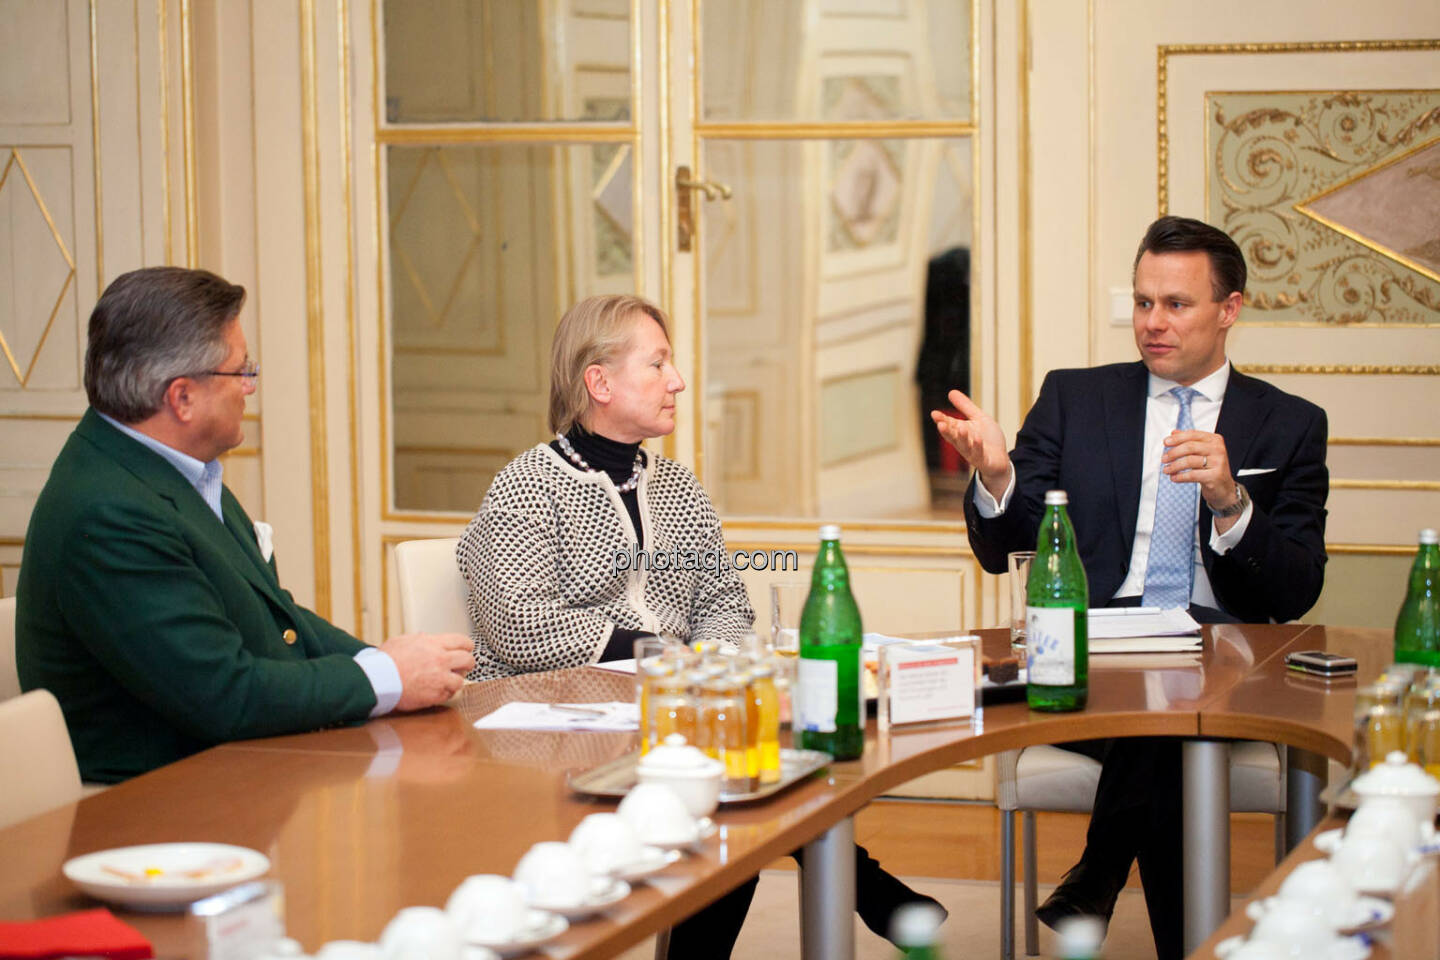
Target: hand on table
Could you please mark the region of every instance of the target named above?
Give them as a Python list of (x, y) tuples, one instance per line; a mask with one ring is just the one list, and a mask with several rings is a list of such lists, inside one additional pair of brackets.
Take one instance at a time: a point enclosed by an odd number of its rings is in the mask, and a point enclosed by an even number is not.
[(979, 473), (981, 481), (995, 499), (1000, 500), (1009, 484), (1010, 464), (1005, 435), (996, 422), (959, 390), (951, 390), (948, 396), (955, 409), (962, 415), (959, 419), (939, 410), (931, 410), (931, 416), (941, 436), (955, 448), (968, 465)]
[(459, 634), (407, 634), (391, 638), (378, 648), (389, 655), (395, 663), (402, 682), (402, 694), (395, 709), (402, 712), (422, 709), (445, 702), (459, 690), (467, 672), (474, 668), (473, 644), (469, 637)]
[[(1224, 439), (1220, 434), (1193, 430), (1170, 432), (1164, 440), (1165, 449), (1162, 455), (1162, 471), (1176, 482), (1199, 483), (1202, 498), (1208, 505), (1217, 510), (1229, 507), (1237, 502), (1239, 493), (1236, 482), (1231, 473)], [(1239, 515), (1229, 517), (1214, 517), (1215, 530), (1222, 534), (1238, 521)]]

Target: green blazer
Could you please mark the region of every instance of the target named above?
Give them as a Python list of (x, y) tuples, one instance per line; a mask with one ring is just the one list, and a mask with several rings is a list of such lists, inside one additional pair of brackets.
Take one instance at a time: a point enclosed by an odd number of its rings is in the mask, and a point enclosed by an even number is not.
[(157, 454), (118, 431), (91, 410), (85, 414), (59, 455), (31, 516), (17, 589), (16, 655), (22, 689), (48, 688), (61, 703), (83, 780), (115, 783), (221, 742), (301, 731), (366, 718), (376, 702), (370, 682), (352, 657), (365, 645), (301, 606), (279, 584), (274, 564), (262, 561), (252, 522), (227, 488), (222, 492), (223, 525), (181, 473)]

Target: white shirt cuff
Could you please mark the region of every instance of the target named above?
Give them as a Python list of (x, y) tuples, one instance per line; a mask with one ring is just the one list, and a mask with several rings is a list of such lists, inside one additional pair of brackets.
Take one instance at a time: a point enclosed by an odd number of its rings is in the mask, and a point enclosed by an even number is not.
[(1249, 501), (1233, 526), (1223, 534), (1216, 532), (1213, 516), (1210, 543), (1212, 551), (1218, 556), (1223, 556), (1242, 539), (1253, 513), (1253, 501)]
[(987, 519), (995, 518), (1005, 512), (1016, 485), (1016, 475), (1012, 463), (1009, 469), (1009, 477), (1006, 489), (1001, 499), (997, 502), (977, 474), (975, 492), (973, 499), (980, 516)]
[(377, 648), (371, 647), (357, 653), (353, 659), (365, 673), (376, 695), (376, 704), (369, 715), (371, 718), (386, 714), (393, 710), (399, 701), (403, 690), (403, 685), (396, 665), (390, 655)]

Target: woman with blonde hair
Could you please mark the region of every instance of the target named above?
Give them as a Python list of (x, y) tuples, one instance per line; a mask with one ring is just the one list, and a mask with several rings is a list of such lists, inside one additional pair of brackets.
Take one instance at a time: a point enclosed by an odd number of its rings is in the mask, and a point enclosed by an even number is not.
[[(655, 634), (696, 642), (737, 643), (751, 628), (755, 616), (726, 549), (719, 517), (695, 476), (679, 462), (641, 450), (642, 442), (674, 431), (676, 396), (686, 387), (674, 361), (664, 312), (635, 295), (608, 295), (581, 300), (562, 317), (552, 345), (549, 423), (556, 439), (521, 453), (499, 473), (459, 544), (456, 557), (468, 585), (477, 666), (470, 678), (479, 680), (631, 657), (636, 637)], [(752, 879), (673, 929), (669, 956), (686, 960), (728, 957), (756, 887)], [(857, 908), (871, 930), (888, 936), (891, 913), (904, 902), (933, 902), (909, 889), (856, 846)], [(716, 558), (705, 563), (638, 566), (620, 561), (643, 551), (655, 556)]]

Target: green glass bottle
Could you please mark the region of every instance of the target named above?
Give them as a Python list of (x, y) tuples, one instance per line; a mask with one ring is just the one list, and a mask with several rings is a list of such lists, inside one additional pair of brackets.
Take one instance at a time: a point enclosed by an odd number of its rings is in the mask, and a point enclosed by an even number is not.
[(1420, 530), (1418, 551), (1411, 569), (1407, 594), (1398, 614), (1394, 634), (1394, 657), (1396, 661), (1422, 664), (1432, 667), (1440, 667), (1440, 540), (1435, 529)]
[(801, 615), (796, 690), (796, 714), (792, 723), (802, 748), (825, 751), (838, 760), (857, 759), (863, 752), (864, 699), (860, 680), (862, 635), (861, 617), (849, 585), (848, 568), (840, 548), (840, 527), (834, 524), (820, 527), (820, 546), (812, 576), (811, 588)]
[(1031, 710), (1054, 711), (1078, 710), (1085, 706), (1088, 694), (1088, 635), (1087, 631), (1088, 581), (1075, 544), (1075, 535), (1066, 510), (1068, 499), (1064, 491), (1052, 490), (1045, 493), (1046, 509), (1041, 523), (1034, 560), (1029, 574), (1027, 590), (1027, 701)]

